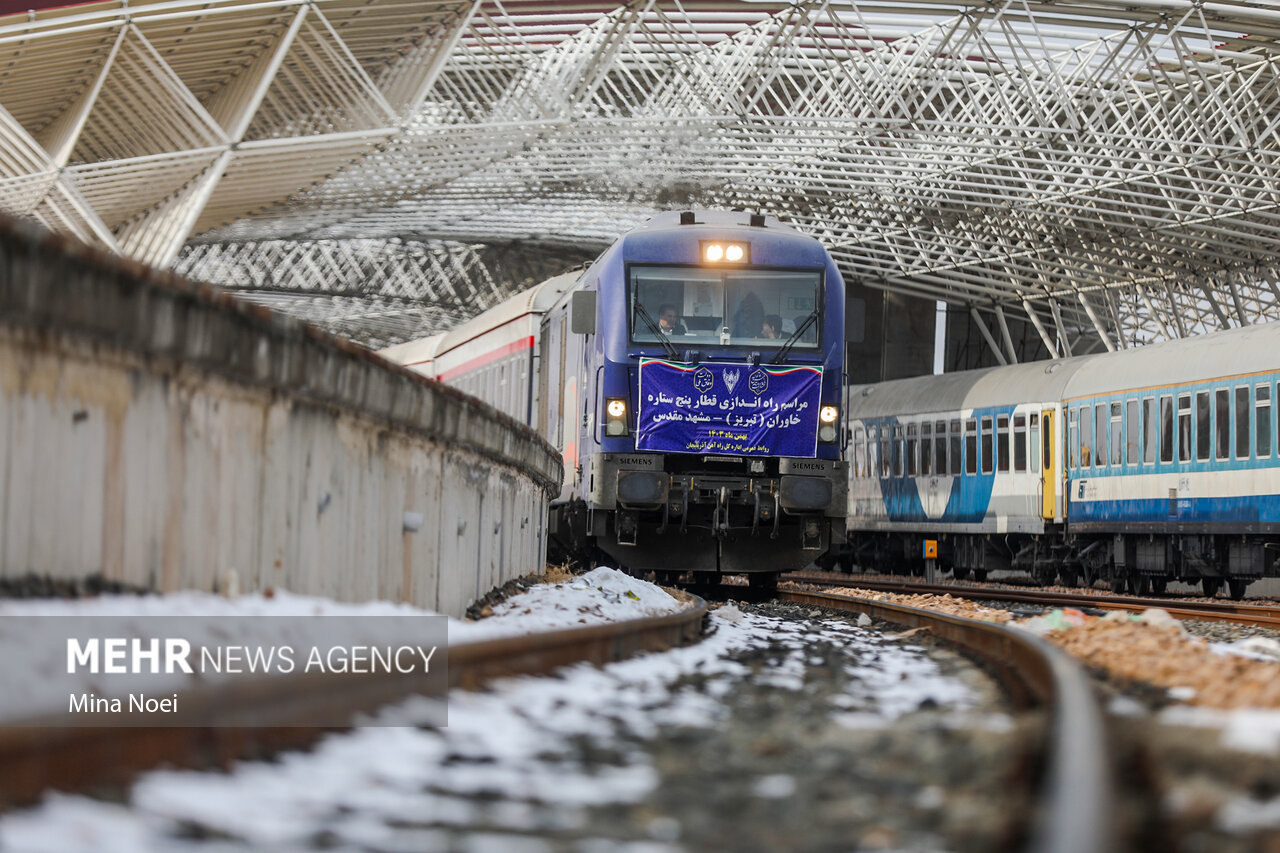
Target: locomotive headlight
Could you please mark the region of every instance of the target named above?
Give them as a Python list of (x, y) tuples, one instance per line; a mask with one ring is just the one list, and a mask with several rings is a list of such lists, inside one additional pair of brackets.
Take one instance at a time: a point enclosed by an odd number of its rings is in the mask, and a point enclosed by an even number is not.
[(624, 436), (628, 434), (627, 409), (627, 402), (625, 398), (607, 398), (605, 408), (605, 435), (612, 437)]
[(747, 243), (739, 242), (703, 242), (701, 246), (702, 257), (705, 262), (718, 263), (724, 261), (734, 263), (749, 261), (749, 248)]
[(836, 406), (827, 405), (822, 407), (819, 412), (819, 421), (818, 438), (821, 443), (833, 443), (837, 441), (838, 431), (836, 423), (839, 413)]

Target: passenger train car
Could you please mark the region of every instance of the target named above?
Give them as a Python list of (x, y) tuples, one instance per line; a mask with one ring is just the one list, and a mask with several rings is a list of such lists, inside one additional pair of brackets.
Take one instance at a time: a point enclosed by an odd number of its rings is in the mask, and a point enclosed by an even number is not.
[(684, 211), (658, 215), (618, 240), (586, 270), (547, 280), (447, 333), (385, 350), (383, 355), (469, 392), (535, 428), (563, 452), (566, 474), (562, 494), (552, 504), (550, 535), (559, 548), (578, 554), (603, 556), (634, 571), (655, 571), (671, 581), (677, 573), (744, 573), (766, 585), (782, 571), (800, 568), (844, 538), (848, 474), (843, 460), (842, 403), (846, 294), (840, 274), (822, 244), (773, 218), (747, 213)]
[(848, 547), (838, 551), (841, 562), (919, 568), (924, 539), (937, 540), (940, 560), (959, 577), (1001, 569), (1024, 570), (1043, 583), (1107, 580), (1115, 591), (1162, 592), (1170, 580), (1202, 584), (1206, 595), (1215, 595), (1224, 581), (1237, 599), (1253, 579), (1276, 575), (1280, 546), (1280, 457), (1277, 453), (1277, 381), (1280, 377), (1280, 322), (1110, 353), (850, 387), (845, 394), (851, 434)]

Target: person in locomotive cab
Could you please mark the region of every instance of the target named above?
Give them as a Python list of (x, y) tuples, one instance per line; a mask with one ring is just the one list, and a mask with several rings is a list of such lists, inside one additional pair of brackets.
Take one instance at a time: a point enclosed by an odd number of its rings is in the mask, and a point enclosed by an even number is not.
[(674, 335), (686, 335), (686, 329), (684, 325), (680, 323), (680, 314), (678, 309), (674, 304), (666, 303), (660, 306), (659, 313), (659, 325), (663, 333), (669, 336)]
[(777, 339), (781, 337), (783, 323), (780, 316), (771, 314), (765, 316), (763, 320), (760, 336), (769, 339)]

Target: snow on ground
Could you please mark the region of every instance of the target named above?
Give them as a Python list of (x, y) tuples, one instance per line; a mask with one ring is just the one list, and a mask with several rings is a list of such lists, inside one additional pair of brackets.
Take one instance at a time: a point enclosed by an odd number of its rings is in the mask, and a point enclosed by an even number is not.
[[(845, 725), (879, 726), (917, 708), (935, 703), (963, 710), (970, 703), (967, 687), (942, 675), (921, 648), (897, 644), (846, 621), (795, 622), (741, 612), (730, 604), (711, 614), (712, 634), (699, 644), (596, 668), (584, 664), (564, 670), (559, 677), (507, 679), (485, 693), (452, 692), (447, 729), (416, 728), (413, 700), (384, 712), (405, 726), (361, 729), (324, 738), (311, 753), (286, 753), (273, 762), (243, 762), (226, 773), (162, 771), (147, 774), (136, 783), (125, 806), (52, 793), (38, 807), (0, 817), (0, 851), (11, 853), (75, 853), (81, 851), (204, 853), (256, 850), (288, 851), (309, 848), (320, 838), (332, 850), (546, 850), (540, 841), (519, 833), (582, 833), (588, 809), (643, 800), (661, 780), (642, 742), (658, 736), (663, 726), (711, 727), (728, 712), (721, 699), (746, 680), (773, 678), (784, 690), (801, 683), (815, 636), (848, 649), (848, 673), (860, 689), (848, 699)], [(514, 598), (500, 610), (512, 624), (546, 626), (662, 605), (660, 591), (600, 570), (582, 578)], [(653, 837), (629, 847), (609, 839), (581, 838), (581, 849), (666, 851), (679, 849), (667, 826), (655, 818)], [(765, 647), (786, 649), (781, 667), (760, 674), (730, 655)], [(786, 777), (762, 777), (756, 789), (760, 798), (787, 796)], [(604, 760), (583, 762), (583, 741)], [(697, 687), (679, 680), (697, 674)]]
[(677, 611), (687, 606), (656, 585), (635, 578), (615, 569), (601, 567), (563, 583), (540, 585), (510, 598), (493, 608), (493, 616), (474, 622), (450, 621), (450, 642), (473, 642), (497, 637), (654, 616)]

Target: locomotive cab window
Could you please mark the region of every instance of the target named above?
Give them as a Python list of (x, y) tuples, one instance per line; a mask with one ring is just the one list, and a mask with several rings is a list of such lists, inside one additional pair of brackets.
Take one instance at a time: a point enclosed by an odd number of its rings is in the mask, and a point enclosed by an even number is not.
[(756, 268), (714, 269), (686, 266), (634, 265), (628, 269), (628, 321), (632, 343), (644, 345), (670, 340), (677, 350), (726, 346), (779, 348), (801, 330), (792, 345), (795, 350), (816, 350), (820, 344), (822, 272), (773, 270)]

